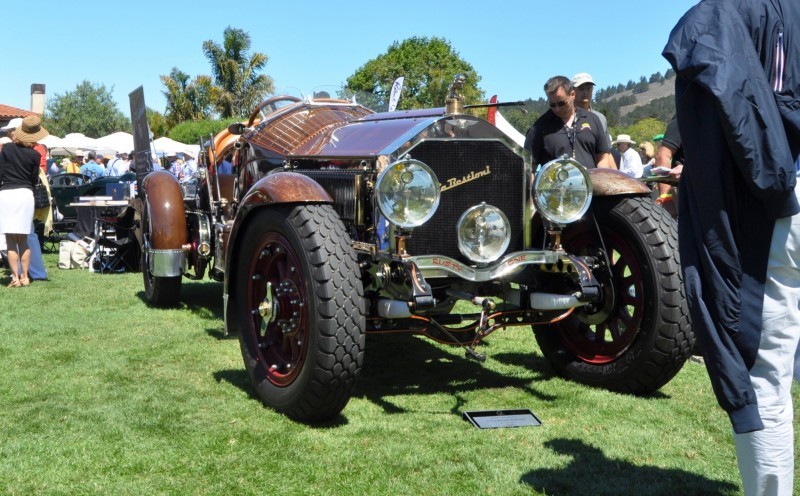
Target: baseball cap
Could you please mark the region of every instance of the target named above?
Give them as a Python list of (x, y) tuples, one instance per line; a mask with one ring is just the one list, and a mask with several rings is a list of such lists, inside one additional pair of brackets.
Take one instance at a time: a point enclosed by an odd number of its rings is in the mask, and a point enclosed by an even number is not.
[(573, 76), (572, 81), (571, 80), (573, 87), (578, 87), (582, 85), (587, 83), (595, 84), (591, 75), (585, 72), (583, 73), (579, 73)]
[(21, 126), (22, 124), (23, 119), (19, 117), (10, 120), (8, 124), (6, 126), (0, 127), (0, 131), (7, 131), (15, 129)]

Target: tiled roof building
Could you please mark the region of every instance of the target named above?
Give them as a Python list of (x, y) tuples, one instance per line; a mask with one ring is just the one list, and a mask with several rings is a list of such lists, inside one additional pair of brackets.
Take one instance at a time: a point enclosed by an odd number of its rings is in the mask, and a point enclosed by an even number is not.
[(0, 127), (7, 125), (10, 120), (14, 118), (19, 117), (23, 118), (27, 116), (40, 115), (36, 113), (28, 110), (21, 109), (14, 107), (8, 105), (0, 104)]

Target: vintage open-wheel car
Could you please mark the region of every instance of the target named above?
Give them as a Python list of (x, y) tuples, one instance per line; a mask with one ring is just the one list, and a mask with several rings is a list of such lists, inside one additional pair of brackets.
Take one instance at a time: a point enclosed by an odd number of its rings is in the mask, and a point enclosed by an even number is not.
[[(199, 173), (192, 182), (181, 184), (167, 171), (150, 172), (142, 182), (143, 199), (136, 200), (142, 219), (142, 264), (146, 297), (152, 305), (169, 306), (179, 303), (182, 280), (209, 277), (223, 281), (225, 332), (238, 333), (244, 365), (263, 403), (299, 421), (321, 421), (337, 416), (347, 404), (364, 358), (366, 333), (407, 331), (464, 348), (468, 357), (485, 360), (477, 345), (492, 332), (508, 326), (531, 326), (544, 356), (559, 375), (587, 384), (633, 394), (651, 394), (670, 380), (680, 369), (694, 346), (679, 267), (675, 221), (653, 202), (646, 185), (615, 170), (586, 169), (566, 156), (534, 170), (529, 153), (487, 120), (468, 114), (456, 88), (452, 88), (444, 108), (376, 113), (350, 99), (273, 97), (258, 106), (247, 121), (219, 133), (201, 155)], [(223, 159), (233, 162), (233, 174), (217, 173)]]

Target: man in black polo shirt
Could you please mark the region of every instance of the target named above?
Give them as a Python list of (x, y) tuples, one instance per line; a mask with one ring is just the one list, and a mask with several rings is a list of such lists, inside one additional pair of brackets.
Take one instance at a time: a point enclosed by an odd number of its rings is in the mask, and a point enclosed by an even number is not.
[(604, 133), (602, 124), (596, 115), (574, 105), (575, 92), (570, 80), (563, 76), (555, 76), (547, 81), (544, 87), (550, 109), (535, 121), (527, 133), (524, 146), (532, 155), (534, 165), (543, 164), (565, 155), (574, 159), (587, 168), (601, 167), (617, 169), (610, 151), (611, 147), (609, 137)]

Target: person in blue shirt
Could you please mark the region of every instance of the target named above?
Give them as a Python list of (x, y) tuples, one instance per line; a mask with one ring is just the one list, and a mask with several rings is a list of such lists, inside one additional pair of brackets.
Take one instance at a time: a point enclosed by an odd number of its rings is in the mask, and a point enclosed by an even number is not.
[(87, 163), (80, 167), (80, 173), (88, 176), (93, 179), (103, 176), (105, 171), (104, 167), (96, 162), (97, 157), (95, 151), (89, 151), (86, 156), (87, 160)]
[(184, 152), (184, 158), (185, 162), (183, 163), (181, 172), (181, 176), (184, 181), (187, 181), (193, 178), (197, 172), (197, 163), (195, 159), (190, 152)]
[(233, 174), (233, 170), (232, 165), (227, 159), (223, 158), (223, 160), (219, 163), (218, 168), (218, 173), (221, 174)]
[(131, 163), (128, 159), (128, 153), (121, 153), (120, 155), (110, 161), (109, 162), (106, 168), (105, 173), (106, 176), (121, 176), (130, 171), (130, 167)]

